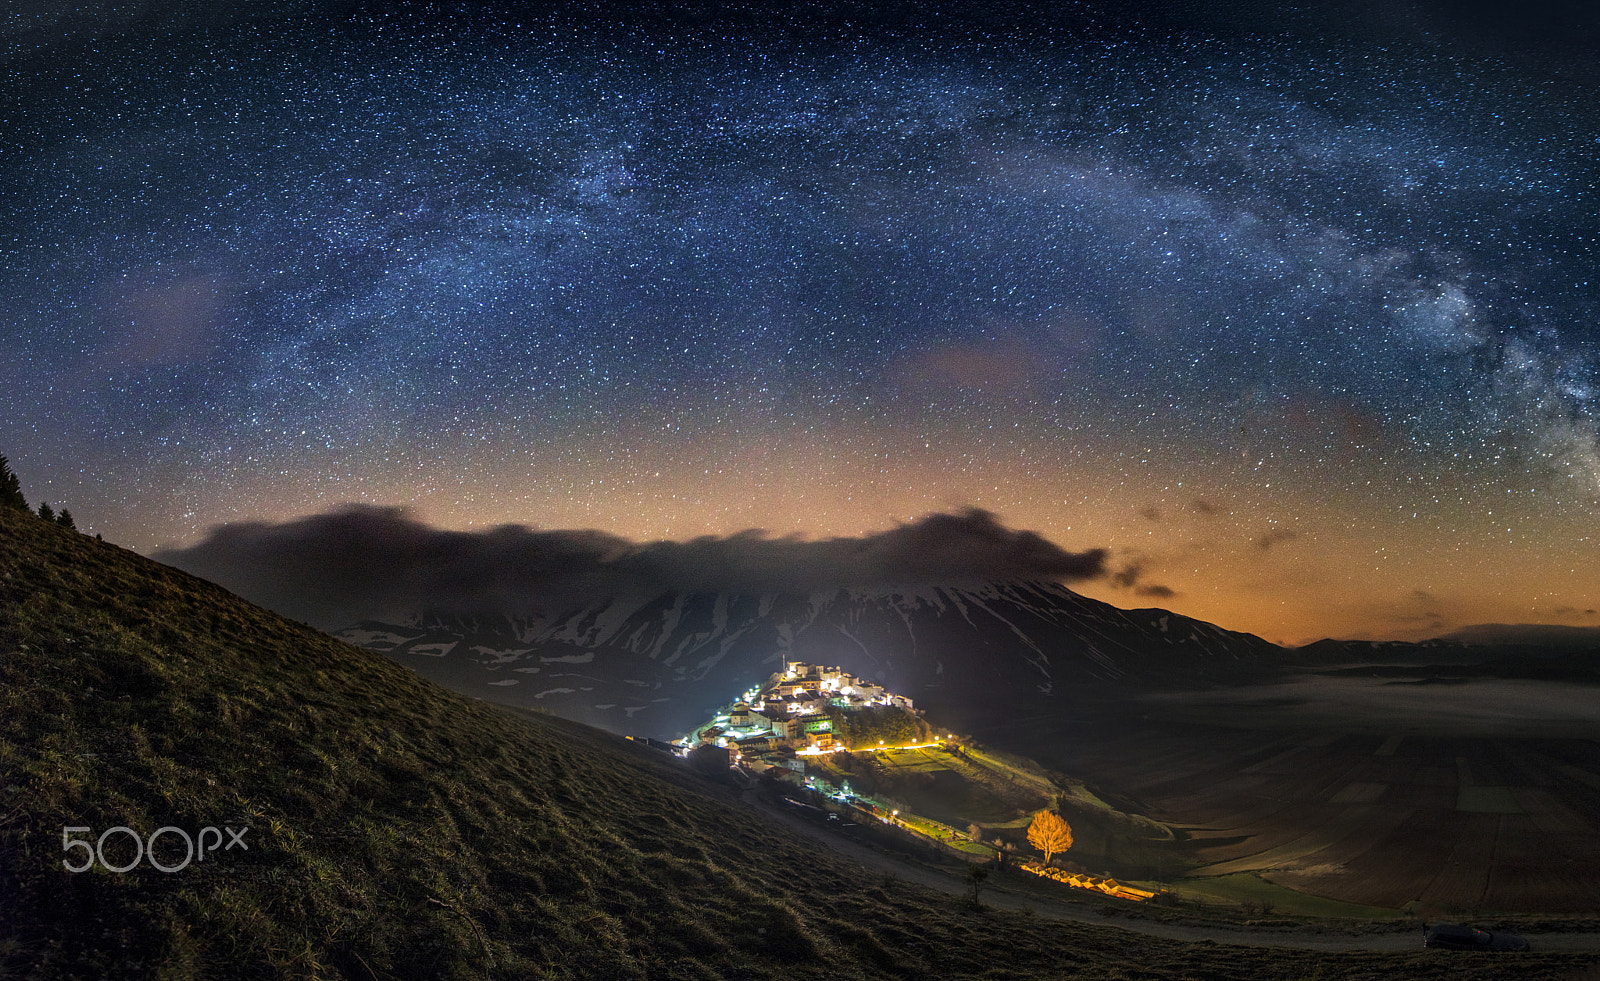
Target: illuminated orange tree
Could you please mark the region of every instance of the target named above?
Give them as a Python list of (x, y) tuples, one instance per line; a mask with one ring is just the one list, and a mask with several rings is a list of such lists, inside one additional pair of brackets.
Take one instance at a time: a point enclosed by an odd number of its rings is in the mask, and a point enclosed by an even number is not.
[(1045, 854), (1045, 862), (1049, 864), (1054, 854), (1065, 851), (1071, 847), (1074, 840), (1072, 831), (1068, 823), (1058, 815), (1048, 810), (1041, 810), (1034, 818), (1027, 831), (1028, 841)]

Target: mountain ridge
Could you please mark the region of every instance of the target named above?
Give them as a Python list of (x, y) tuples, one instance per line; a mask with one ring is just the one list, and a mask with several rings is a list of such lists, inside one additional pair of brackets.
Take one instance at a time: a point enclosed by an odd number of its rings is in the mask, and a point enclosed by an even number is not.
[[(1354, 664), (1465, 664), (1555, 657), (1564, 648), (1512, 643), (1520, 634), (1450, 636), (1420, 642), (1325, 640), (1292, 648), (1160, 608), (1122, 609), (1047, 580), (1000, 580), (941, 585), (846, 586), (803, 593), (742, 593), (677, 590), (645, 591), (562, 607), (544, 615), (417, 613), (407, 622), (365, 620), (334, 634), (395, 658), (442, 684), (499, 703), (548, 711), (614, 731), (674, 739), (710, 710), (792, 660), (838, 665), (904, 692), (951, 727), (984, 726), (1010, 714), (1063, 715), (1141, 692), (1265, 683), (1291, 672)], [(1578, 629), (1559, 636), (1580, 642), (1588, 633)]]
[(442, 682), (506, 704), (541, 707), (603, 727), (658, 736), (677, 735), (701, 713), (792, 659), (843, 666), (892, 686), (959, 726), (976, 706), (1009, 703), (1046, 711), (1082, 695), (1134, 685), (1204, 685), (1272, 675), (1282, 667), (1286, 651), (1266, 640), (1160, 609), (1124, 610), (1047, 581), (988, 581), (951, 585), (848, 587), (804, 593), (659, 592), (616, 597), (533, 616), (476, 616), (436, 612), (416, 615), (409, 624), (365, 620), (336, 634), (395, 657)]

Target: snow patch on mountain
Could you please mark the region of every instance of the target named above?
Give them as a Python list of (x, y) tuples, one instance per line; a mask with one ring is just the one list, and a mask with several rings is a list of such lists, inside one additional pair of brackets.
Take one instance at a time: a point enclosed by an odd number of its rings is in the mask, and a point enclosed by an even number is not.
[(411, 654), (434, 657), (443, 657), (459, 646), (459, 642), (444, 642), (446, 643), (417, 644), (407, 648), (405, 652)]

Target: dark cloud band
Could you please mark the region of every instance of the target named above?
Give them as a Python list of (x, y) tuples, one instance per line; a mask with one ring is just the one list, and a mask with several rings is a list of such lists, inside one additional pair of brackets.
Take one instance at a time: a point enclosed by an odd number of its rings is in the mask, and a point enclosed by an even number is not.
[(458, 613), (520, 613), (584, 602), (602, 597), (671, 591), (808, 592), (843, 587), (936, 584), (1015, 579), (1079, 581), (1107, 576), (1105, 549), (1069, 552), (1033, 532), (1007, 528), (991, 513), (977, 509), (935, 515), (862, 537), (815, 540), (770, 537), (754, 529), (731, 536), (639, 543), (598, 531), (542, 530), (511, 524), (480, 532), (447, 531), (424, 524), (404, 508), (354, 505), (278, 524), (244, 523), (219, 526), (192, 548), (159, 550), (155, 558), (219, 583), (264, 606), (323, 627), (339, 627), (364, 618), (392, 618), (434, 609)]

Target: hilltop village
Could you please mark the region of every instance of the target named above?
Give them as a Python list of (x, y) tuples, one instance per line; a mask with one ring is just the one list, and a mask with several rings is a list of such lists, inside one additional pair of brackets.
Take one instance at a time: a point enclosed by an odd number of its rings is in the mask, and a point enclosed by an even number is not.
[[(926, 724), (917, 719), (912, 699), (888, 691), (882, 686), (855, 676), (836, 666), (821, 666), (799, 661), (786, 661), (783, 670), (773, 673), (764, 684), (750, 689), (712, 720), (689, 734), (679, 745), (690, 749), (706, 745), (728, 749), (730, 762), (778, 764), (778, 760), (792, 760), (796, 755), (825, 753), (848, 747), (851, 730), (864, 728), (851, 725), (849, 714), (879, 710), (871, 715), (893, 728), (926, 736)], [(803, 766), (788, 767), (802, 773)]]

